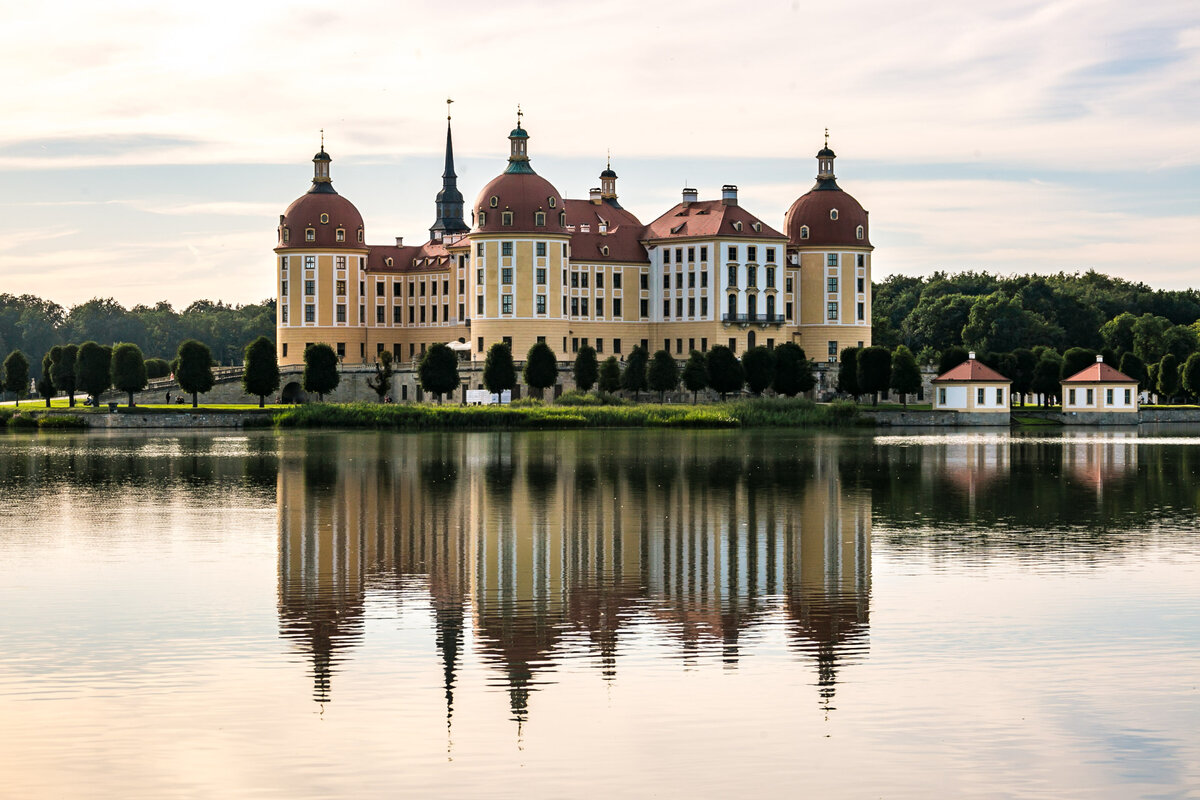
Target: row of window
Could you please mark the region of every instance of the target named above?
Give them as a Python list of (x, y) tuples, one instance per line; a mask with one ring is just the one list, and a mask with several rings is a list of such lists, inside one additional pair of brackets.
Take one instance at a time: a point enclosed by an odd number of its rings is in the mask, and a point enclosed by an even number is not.
[[(501, 241), (501, 256), (506, 257), (512, 257), (514, 253), (514, 241)], [(548, 244), (544, 241), (539, 241), (535, 243), (535, 256), (542, 258), (547, 257), (548, 249)], [(485, 242), (477, 242), (476, 253), (477, 257), (481, 259), (485, 257)], [(562, 256), (567, 257), (568, 253), (567, 242), (561, 242)]]
[[(834, 294), (838, 292), (839, 280), (837, 277), (827, 277), (827, 293)], [(859, 293), (865, 293), (865, 277), (858, 277), (856, 283), (856, 291)]]
[[(839, 318), (839, 303), (834, 301), (827, 302), (827, 321), (837, 321)], [(856, 307), (856, 319), (861, 322), (865, 320), (865, 302), (857, 302)]]
[[(746, 266), (746, 288), (757, 288), (757, 283), (758, 269), (754, 266)], [(776, 288), (776, 267), (765, 267), (765, 288)], [(735, 265), (730, 265), (727, 269), (727, 285), (730, 287), (738, 287), (738, 267)], [(665, 282), (663, 288), (669, 288)]]
[[(537, 210), (534, 214), (534, 225), (540, 227), (545, 227), (547, 218), (546, 212)], [(512, 226), (514, 223), (514, 212), (510, 211), (501, 212), (501, 226)], [(481, 228), (487, 224), (487, 211), (480, 210), (478, 213), (478, 223)], [(566, 216), (565, 212), (559, 212), (559, 225), (566, 228)]]
[[(308, 226), (305, 230), (305, 242), (311, 243), (316, 241), (316, 229)], [(335, 240), (340, 243), (347, 241), (345, 229), (340, 227), (335, 230)], [(285, 226), (282, 230), (282, 242), (286, 244), (290, 243), (290, 228)], [(362, 229), (357, 230), (357, 241), (361, 244), (364, 240), (364, 234)], [(328, 222), (328, 215), (322, 213), (322, 223)]]
[[(1081, 391), (1085, 392), (1085, 400), (1083, 404), (1089, 406), (1094, 404), (1094, 388), (1088, 388), (1085, 390), (1079, 390), (1072, 388), (1068, 390), (1068, 405), (1077, 405), (1077, 391)], [(1106, 405), (1110, 406), (1114, 405), (1114, 388), (1106, 388)], [(1124, 405), (1128, 406), (1132, 404), (1132, 389), (1123, 389), (1124, 397)]]
[[(800, 235), (801, 240), (810, 238), (810, 228), (807, 226), (801, 226)], [(856, 239), (861, 240), (865, 239), (865, 233), (864, 226), (860, 225), (856, 227)], [(836, 221), (838, 212), (834, 208), (830, 213), (831, 219)]]

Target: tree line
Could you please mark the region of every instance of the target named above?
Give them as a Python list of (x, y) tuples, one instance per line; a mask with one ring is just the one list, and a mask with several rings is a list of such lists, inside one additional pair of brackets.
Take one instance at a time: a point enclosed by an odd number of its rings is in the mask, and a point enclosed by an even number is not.
[[(276, 302), (272, 299), (250, 305), (233, 305), (203, 300), (194, 302), (181, 312), (165, 301), (152, 306), (140, 305), (127, 309), (112, 298), (97, 298), (67, 309), (53, 302), (31, 295), (0, 294), (0, 353), (19, 350), (27, 354), (45, 353), (53, 346), (76, 342), (93, 341), (110, 345), (120, 342), (135, 344), (147, 358), (172, 359), (183, 342), (190, 339), (207, 343), (216, 362), (231, 365), (239, 358), (246, 343), (262, 336), (275, 340)], [(31, 364), (34, 375), (40, 374), (40, 364)]]

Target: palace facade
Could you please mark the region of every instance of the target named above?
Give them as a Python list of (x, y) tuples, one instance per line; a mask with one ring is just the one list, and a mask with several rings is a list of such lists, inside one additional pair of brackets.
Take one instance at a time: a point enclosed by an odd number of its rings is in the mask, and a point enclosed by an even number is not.
[(507, 342), (518, 360), (539, 340), (568, 360), (586, 343), (601, 357), (626, 355), (637, 344), (652, 352), (663, 348), (679, 359), (722, 343), (739, 353), (750, 347), (795, 342), (815, 361), (835, 360), (843, 347), (871, 345), (871, 248), (867, 211), (835, 182), (833, 151), (827, 145), (819, 151), (816, 183), (787, 209), (780, 232), (741, 205), (736, 185), (723, 185), (720, 199), (701, 200), (697, 189), (683, 188), (680, 202), (646, 225), (618, 201), (617, 176), (609, 164), (587, 199), (567, 199), (531, 166), (527, 132), (517, 118), (506, 168), (480, 190), (466, 222), (463, 196), (458, 188), (448, 119), (443, 186), (435, 201), (437, 217), (424, 244), (369, 245), (359, 210), (331, 186), (330, 157), (322, 147), (314, 157), (313, 186), (280, 216), (276, 252), (278, 300), (277, 352), (281, 365), (300, 364), (308, 343), (327, 342), (346, 363), (370, 363), (386, 348), (401, 361), (415, 359), (433, 342), (453, 343), (479, 360), (494, 342)]

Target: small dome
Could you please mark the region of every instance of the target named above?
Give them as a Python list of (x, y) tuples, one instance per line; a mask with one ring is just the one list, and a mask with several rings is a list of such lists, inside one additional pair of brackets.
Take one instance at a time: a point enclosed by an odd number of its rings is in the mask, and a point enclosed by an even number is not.
[[(349, 200), (334, 192), (309, 192), (297, 199), (287, 208), (280, 223), (279, 248), (296, 249), (365, 249), (365, 232), (360, 239), (360, 233), (363, 229), (363, 219), (356, 208)], [(309, 241), (305, 234), (309, 228), (314, 232), (313, 240)], [(289, 229), (286, 243), (283, 237), (283, 228)], [(338, 241), (338, 229), (343, 231), (342, 240)]]
[[(562, 233), (566, 230), (560, 223), (560, 214), (564, 209), (563, 197), (550, 182), (533, 172), (505, 172), (493, 179), (480, 191), (475, 206), (475, 231), (490, 233)], [(537, 212), (545, 213), (545, 225), (537, 225)], [(512, 213), (511, 225), (504, 225), (504, 212)], [(480, 224), (480, 213), (485, 215), (483, 224)], [(493, 196), (497, 202), (492, 203)]]
[(313, 161), (331, 161), (331, 157), (323, 149), (313, 156)]
[[(784, 231), (791, 245), (809, 247), (839, 246), (870, 247), (868, 215), (855, 198), (838, 188), (828, 189), (819, 185), (795, 201), (785, 214)], [(808, 237), (802, 237), (802, 228), (808, 228)], [(862, 239), (858, 238), (858, 227), (862, 226)]]
[(618, 177), (616, 173), (611, 168), (607, 168), (599, 174), (601, 178), (612, 178), (614, 179)]
[(827, 157), (836, 158), (835, 153), (828, 146), (824, 146), (817, 154), (817, 158), (823, 158)]
[(527, 132), (523, 128), (519, 127), (512, 130), (509, 135), (509, 138), (528, 138)]

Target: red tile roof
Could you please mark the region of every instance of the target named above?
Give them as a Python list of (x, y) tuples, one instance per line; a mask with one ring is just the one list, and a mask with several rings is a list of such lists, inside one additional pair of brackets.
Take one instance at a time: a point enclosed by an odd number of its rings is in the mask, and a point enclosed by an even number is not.
[(1070, 377), (1063, 379), (1062, 383), (1127, 383), (1136, 384), (1137, 381), (1102, 361), (1092, 364)]
[[(399, 273), (445, 271), (449, 270), (455, 260), (449, 255), (442, 243), (430, 241), (418, 246), (371, 246), (367, 258), (367, 271), (373, 273)], [(390, 265), (386, 262), (389, 258), (393, 261)]]
[[(784, 235), (770, 227), (738, 205), (726, 205), (720, 200), (692, 202), (686, 205), (680, 203), (646, 226), (642, 236), (643, 240), (706, 237), (772, 239), (787, 239)], [(754, 231), (754, 223), (760, 223), (760, 231)], [(737, 230), (734, 223), (741, 223), (741, 230)]]
[[(604, 202), (596, 204), (589, 200), (567, 199), (565, 203), (568, 228), (571, 233), (571, 262), (593, 263), (616, 262), (646, 263), (650, 260), (640, 240), (643, 226), (632, 213)], [(602, 224), (607, 230), (603, 233), (599, 232)], [(606, 246), (608, 251), (606, 256), (603, 250)]]
[[(868, 215), (855, 198), (839, 188), (815, 188), (796, 200), (785, 214), (784, 226), (792, 246), (802, 247), (844, 246), (870, 248)], [(809, 238), (801, 238), (801, 230), (804, 226), (809, 228)], [(863, 239), (857, 239), (857, 226), (862, 226), (864, 230)], [(831, 220), (832, 209), (838, 209), (838, 220)], [(823, 183), (818, 180), (818, 187)]]
[(969, 359), (934, 379), (934, 382), (998, 382), (1011, 383), (1011, 380), (975, 359)]

